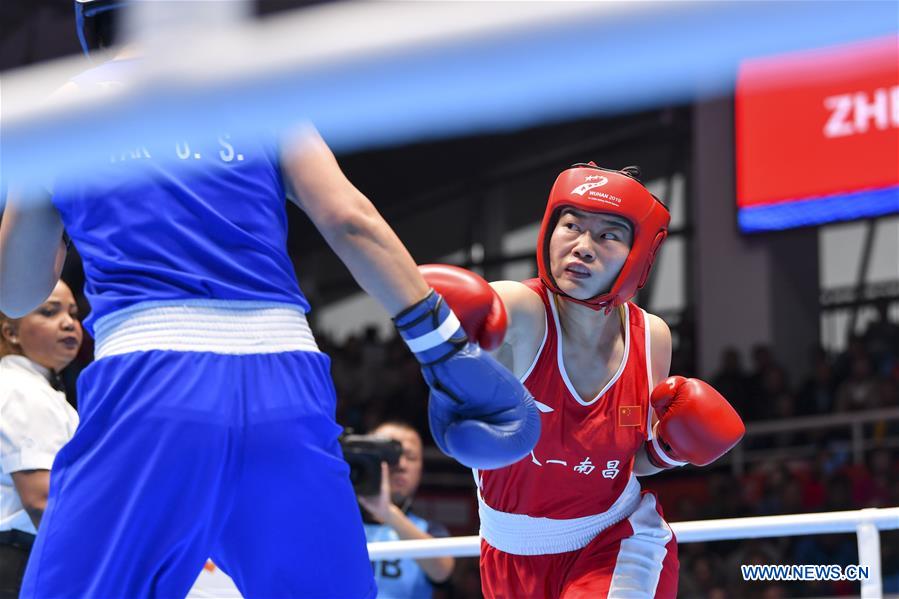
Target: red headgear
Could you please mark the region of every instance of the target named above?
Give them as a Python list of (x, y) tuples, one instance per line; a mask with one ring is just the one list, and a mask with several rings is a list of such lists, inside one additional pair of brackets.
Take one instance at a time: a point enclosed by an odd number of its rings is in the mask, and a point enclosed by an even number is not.
[[(568, 300), (596, 309), (617, 307), (631, 298), (646, 282), (656, 253), (666, 236), (670, 217), (666, 207), (628, 172), (603, 169), (592, 162), (588, 164), (576, 164), (559, 175), (552, 188), (538, 238), (537, 252), (538, 272), (542, 283), (552, 291)], [(607, 292), (586, 300), (572, 298), (560, 290), (552, 276), (549, 264), (549, 242), (561, 211), (566, 206), (582, 211), (609, 213), (628, 219), (633, 228), (633, 242), (627, 258), (617, 278)]]

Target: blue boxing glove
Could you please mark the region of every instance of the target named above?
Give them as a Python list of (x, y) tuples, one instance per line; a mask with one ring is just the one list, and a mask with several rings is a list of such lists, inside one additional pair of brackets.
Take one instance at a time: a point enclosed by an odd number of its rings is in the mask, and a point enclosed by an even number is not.
[(432, 290), (427, 297), (402, 312), (393, 319), (397, 329), (420, 363), (425, 380), (430, 388), (429, 419), (432, 436), (440, 450), (469, 468), (494, 469), (509, 465), (528, 455), (537, 442), (540, 434), (540, 416), (532, 396), (516, 377), (477, 345), (470, 342), (459, 320), (440, 295)]

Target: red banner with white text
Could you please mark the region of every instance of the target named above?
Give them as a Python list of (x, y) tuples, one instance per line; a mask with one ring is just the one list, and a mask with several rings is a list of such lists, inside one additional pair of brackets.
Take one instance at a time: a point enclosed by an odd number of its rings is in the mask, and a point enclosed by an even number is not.
[(870, 216), (899, 211), (899, 37), (894, 36), (844, 46), (744, 61), (740, 68), (736, 92), (737, 198), (743, 230), (776, 229)]

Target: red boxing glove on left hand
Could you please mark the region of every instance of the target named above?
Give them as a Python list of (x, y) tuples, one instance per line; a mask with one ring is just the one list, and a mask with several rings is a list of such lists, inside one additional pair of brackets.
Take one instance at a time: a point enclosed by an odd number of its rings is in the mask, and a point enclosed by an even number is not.
[(700, 466), (707, 465), (723, 455), (738, 443), (745, 433), (745, 427), (740, 417), (729, 403), (713, 387), (698, 379), (688, 379), (678, 375), (667, 379), (655, 387), (649, 400), (659, 419), (654, 428), (653, 440), (647, 443), (647, 454), (653, 464), (661, 468), (669, 468), (689, 463)]

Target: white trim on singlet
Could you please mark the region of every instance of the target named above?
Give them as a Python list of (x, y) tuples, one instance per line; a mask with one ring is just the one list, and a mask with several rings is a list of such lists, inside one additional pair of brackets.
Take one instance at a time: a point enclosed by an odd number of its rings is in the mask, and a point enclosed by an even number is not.
[(590, 406), (597, 402), (611, 387), (616, 382), (623, 372), (628, 361), (630, 346), (630, 334), (629, 307), (627, 303), (622, 304), (624, 308), (625, 334), (625, 346), (623, 356), (619, 366), (615, 374), (596, 396), (591, 401), (583, 401), (571, 382), (565, 369), (563, 357), (562, 337), (561, 328), (553, 295), (549, 295), (549, 302), (552, 312), (556, 328), (557, 350), (557, 362), (560, 373), (567, 387), (571, 394), (578, 403), (584, 406)]
[(520, 382), (524, 382), (534, 369), (541, 355), (546, 343), (548, 336), (548, 320), (545, 309), (544, 311), (544, 335), (538, 350), (531, 364), (524, 374), (519, 379)]
[(609, 597), (655, 597), (668, 549), (667, 545), (673, 537), (673, 533), (668, 525), (656, 509), (656, 497), (652, 494), (646, 494), (633, 514), (627, 517), (634, 533), (621, 541), (607, 595)]
[(573, 519), (556, 519), (503, 512), (493, 509), (485, 503), (479, 489), (478, 497), (481, 537), (493, 547), (506, 553), (517, 555), (543, 555), (569, 552), (583, 548), (605, 529), (631, 516), (641, 503), (640, 483), (632, 473), (625, 488), (610, 508), (602, 513)]
[(195, 300), (143, 302), (104, 316), (95, 323), (95, 358), (99, 358), (141, 351), (205, 352), (230, 355), (263, 354), (296, 351), (319, 352), (318, 348), (301, 307), (283, 303), (202, 299)]
[(653, 391), (654, 385), (652, 370), (651, 351), (651, 335), (648, 314), (645, 310), (640, 308), (643, 315), (645, 334), (645, 345), (644, 349), (646, 357), (646, 366), (648, 382), (648, 395), (646, 399), (647, 403), (647, 440), (651, 441), (653, 437), (652, 428), (652, 419), (653, 409), (649, 397)]
[(480, 471), (476, 468), (472, 468), (472, 472), (476, 485), (476, 487), (479, 491), (483, 486), (483, 482)]

